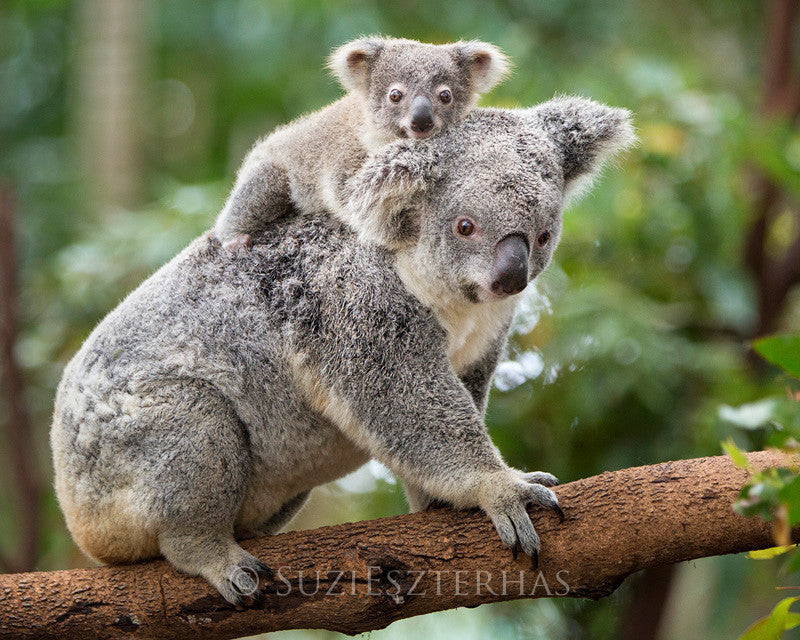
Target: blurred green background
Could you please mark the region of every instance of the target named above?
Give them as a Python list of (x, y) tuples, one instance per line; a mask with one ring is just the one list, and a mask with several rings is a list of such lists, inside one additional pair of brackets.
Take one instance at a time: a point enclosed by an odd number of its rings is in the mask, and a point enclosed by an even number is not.
[[(139, 282), (213, 222), (248, 146), (275, 126), (335, 100), (342, 93), (322, 67), (330, 49), (361, 34), (379, 33), (436, 42), (475, 38), (497, 43), (516, 63), (513, 76), (481, 101), (485, 105), (528, 106), (561, 93), (578, 94), (633, 110), (641, 144), (602, 176), (592, 193), (566, 213), (563, 239), (553, 264), (526, 296), (508, 361), (500, 366), (487, 417), (492, 437), (511, 465), (552, 471), (564, 482), (626, 466), (721, 453), (720, 441), (730, 437), (746, 449), (761, 446), (776, 403), (787, 409), (787, 382), (750, 353), (747, 342), (755, 335), (800, 329), (800, 148), (797, 2), (714, 1), (450, 0), (425, 2), (220, 0), (216, 2), (123, 0), (10, 0), (0, 5), (0, 183), (3, 210), (16, 224), (18, 294), (3, 276), (2, 300), (19, 312), (13, 356), (4, 355), (4, 392), (0, 401), (0, 551), (4, 570), (65, 568), (89, 564), (70, 540), (52, 492), (47, 437), (54, 390), (62, 369), (96, 322)], [(706, 559), (629, 579), (614, 595), (600, 602), (573, 600), (522, 601), (447, 612), (399, 622), (369, 638), (734, 638), (780, 599), (773, 587), (799, 581), (778, 571), (778, 562), (734, 557)], [(293, 526), (303, 528), (401, 513), (405, 508), (402, 490), (386, 470), (373, 463), (346, 479), (322, 488)], [(282, 632), (276, 639), (340, 637), (326, 632)], [(14, 237), (5, 229), (0, 248), (8, 256)]]

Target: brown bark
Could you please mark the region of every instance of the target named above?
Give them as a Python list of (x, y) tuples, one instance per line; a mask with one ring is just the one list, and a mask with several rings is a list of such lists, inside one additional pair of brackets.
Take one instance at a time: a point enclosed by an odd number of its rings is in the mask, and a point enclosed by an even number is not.
[[(488, 519), (479, 512), (458, 512), (447, 509), (289, 533), (248, 541), (242, 544), (277, 572), (266, 588), (262, 601), (249, 608), (231, 608), (204, 580), (179, 574), (162, 561), (123, 567), (110, 567), (0, 576), (0, 637), (82, 639), (92, 636), (130, 638), (233, 638), (263, 632), (296, 628), (324, 628), (352, 634), (385, 627), (395, 620), (439, 610), (526, 597), (570, 596), (596, 599), (608, 595), (632, 572), (696, 558), (773, 546), (770, 525), (760, 520), (735, 515), (730, 506), (749, 475), (722, 456), (672, 462), (605, 473), (556, 488), (567, 519), (561, 524), (552, 512), (535, 511), (532, 515), (543, 544), (539, 571), (531, 571), (530, 560), (522, 556), (515, 560), (500, 543)], [(772, 451), (750, 454), (750, 461), (758, 468), (786, 464), (788, 459)]]
[(39, 505), (41, 491), (39, 478), (34, 468), (35, 459), (30, 417), (25, 406), (23, 380), (14, 351), (17, 340), (18, 326), (17, 258), (15, 240), (13, 197), (9, 189), (0, 186), (0, 374), (6, 417), (6, 438), (11, 466), (18, 489), (18, 504), (20, 513), (19, 540), (19, 553), (13, 557), (3, 556), (2, 563), (6, 570), (27, 571), (34, 570), (37, 556)]

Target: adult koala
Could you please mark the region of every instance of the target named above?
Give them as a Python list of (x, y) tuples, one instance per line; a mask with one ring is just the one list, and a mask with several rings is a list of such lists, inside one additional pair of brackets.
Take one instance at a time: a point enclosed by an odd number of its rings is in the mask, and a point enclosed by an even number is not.
[(130, 562), (162, 554), (179, 570), (204, 576), (231, 603), (257, 590), (253, 572), (269, 571), (234, 541), (238, 531), (275, 532), (300, 508), (312, 488), (350, 472), (374, 456), (404, 480), (412, 509), (419, 510), (435, 498), (459, 508), (480, 507), (490, 516), (504, 544), (537, 558), (540, 542), (524, 507), (535, 504), (559, 511), (550, 474), (509, 469), (487, 435), (483, 418), (490, 379), (503, 349), (517, 294), (547, 266), (559, 238), (564, 197), (598, 168), (604, 158), (632, 142), (629, 113), (583, 99), (558, 99), (523, 111), (481, 110), (429, 141), (391, 143), (363, 167), (352, 184), (350, 225), (321, 216), (293, 216), (277, 223), (246, 253), (224, 251), (215, 237), (203, 235), (137, 289), (99, 324), (67, 367), (57, 393), (52, 431), (56, 491), (71, 533), (86, 554), (104, 563)]

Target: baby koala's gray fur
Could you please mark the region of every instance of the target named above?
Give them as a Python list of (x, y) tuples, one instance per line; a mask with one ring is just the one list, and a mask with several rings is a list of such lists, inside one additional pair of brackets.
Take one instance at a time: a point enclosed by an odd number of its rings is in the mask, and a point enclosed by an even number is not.
[[(348, 92), (343, 99), (280, 128), (255, 144), (239, 170), (235, 185), (216, 223), (215, 232), (224, 245), (231, 248), (248, 245), (252, 234), (265, 229), (271, 221), (287, 213), (293, 205), (302, 212), (312, 213), (323, 210), (337, 212), (344, 207), (342, 188), (363, 163), (368, 153), (397, 138), (425, 138), (435, 134), (443, 127), (463, 119), (474, 106), (479, 94), (489, 90), (507, 74), (507, 58), (494, 45), (474, 41), (435, 45), (404, 39), (366, 37), (343, 45), (330, 56), (329, 67)], [(427, 100), (432, 107), (431, 127), (424, 132), (412, 129), (412, 104), (416, 99)], [(401, 98), (397, 103), (388, 98), (393, 90), (400, 91)], [(452, 98), (446, 104), (439, 97), (446, 89)]]
[[(234, 541), (238, 531), (274, 532), (292, 517), (313, 487), (347, 474), (374, 456), (404, 480), (412, 510), (423, 509), (433, 498), (459, 508), (481, 507), (492, 520), (504, 545), (537, 557), (540, 542), (524, 507), (533, 503), (559, 511), (550, 473), (525, 473), (508, 467), (487, 435), (483, 419), (490, 379), (503, 349), (516, 298), (492, 292), (490, 277), (501, 240), (523, 238), (529, 253), (527, 268), (531, 281), (548, 265), (560, 232), (563, 197), (577, 181), (595, 172), (605, 158), (629, 144), (633, 136), (627, 112), (580, 99), (557, 99), (525, 111), (479, 110), (430, 140), (393, 142), (368, 161), (351, 185), (352, 228), (328, 215), (287, 217), (256, 240), (251, 252), (227, 252), (213, 235), (202, 236), (145, 282), (99, 324), (65, 370), (56, 398), (52, 435), (56, 491), (74, 539), (89, 556), (106, 563), (129, 562), (162, 554), (179, 570), (204, 576), (231, 603), (257, 590), (257, 573), (267, 569)], [(457, 222), (466, 215), (474, 222), (474, 233), (459, 236)]]

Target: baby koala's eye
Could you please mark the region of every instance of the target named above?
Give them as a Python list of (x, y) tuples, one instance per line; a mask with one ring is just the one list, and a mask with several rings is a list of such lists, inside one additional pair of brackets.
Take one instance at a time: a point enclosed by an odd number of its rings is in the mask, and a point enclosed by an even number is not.
[(546, 230), (538, 236), (536, 241), (538, 246), (542, 247), (548, 243), (551, 234), (549, 230)]
[(388, 96), (391, 101), (396, 103), (401, 101), (403, 97), (403, 92), (395, 88), (389, 92)]
[(472, 235), (475, 231), (475, 225), (473, 221), (468, 218), (461, 218), (456, 221), (456, 229), (459, 234), (463, 236), (468, 236)]
[(443, 89), (439, 94), (439, 99), (443, 104), (447, 104), (451, 102), (452, 98), (452, 92), (448, 89)]

